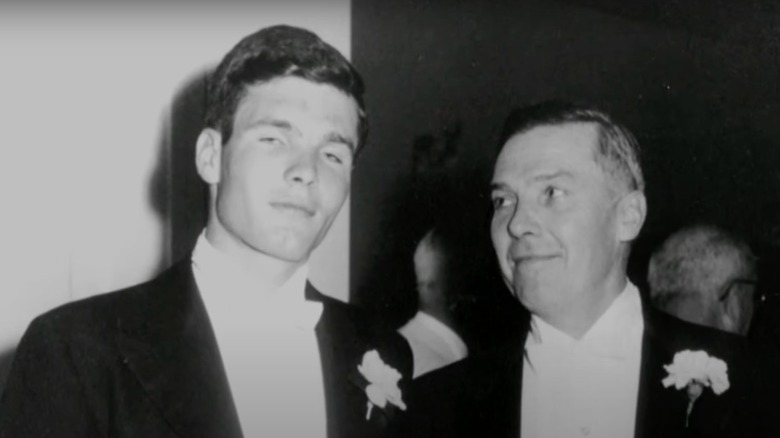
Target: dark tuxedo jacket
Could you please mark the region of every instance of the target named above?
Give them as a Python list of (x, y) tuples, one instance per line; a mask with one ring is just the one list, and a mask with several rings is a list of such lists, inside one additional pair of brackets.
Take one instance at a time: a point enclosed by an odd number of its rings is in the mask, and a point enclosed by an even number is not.
[[(21, 340), (0, 405), (0, 437), (208, 437), (229, 438), (243, 436), (214, 334), (193, 277), (190, 260), (184, 260), (150, 282), (121, 291), (94, 297), (62, 306), (35, 319)], [(324, 309), (316, 330), (323, 370), (329, 437), (360, 437), (383, 436), (387, 421), (381, 413), (365, 421), (367, 395), (350, 378), (366, 350), (372, 346), (369, 339), (362, 337), (362, 323), (352, 307), (318, 293), (309, 284), (306, 298), (322, 301)], [(382, 355), (405, 376), (412, 376), (411, 352), (404, 342), (388, 338), (383, 345), (400, 348)], [(306, 422), (306, 412), (295, 413)]]
[[(741, 338), (726, 333), (687, 323), (653, 309), (645, 302), (644, 307), (645, 328), (642, 343), (642, 353), (635, 432), (636, 438), (689, 437), (780, 437), (776, 422), (768, 412), (780, 399), (776, 384), (771, 379), (769, 356), (748, 347)], [(531, 317), (524, 312), (517, 339), (507, 345), (470, 358), (414, 380), (407, 392), (409, 413), (395, 428), (394, 435), (400, 437), (520, 437), (523, 361), (523, 351)], [(686, 429), (685, 421), (688, 398), (685, 390), (664, 387), (661, 382), (668, 375), (663, 366), (672, 363), (675, 353), (686, 349), (702, 350), (727, 362), (731, 388), (718, 397), (708, 388), (697, 401)], [(598, 403), (598, 394), (592, 402)]]

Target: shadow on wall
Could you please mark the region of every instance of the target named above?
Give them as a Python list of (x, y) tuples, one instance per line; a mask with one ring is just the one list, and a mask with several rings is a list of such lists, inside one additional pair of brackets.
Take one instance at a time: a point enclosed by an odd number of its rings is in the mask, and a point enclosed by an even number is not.
[(150, 182), (149, 193), (149, 201), (165, 225), (165, 238), (162, 243), (161, 259), (158, 271), (166, 269), (170, 264), (187, 256), (206, 223), (207, 215), (207, 186), (199, 177), (195, 164), (195, 147), (198, 136), (203, 126), (205, 115), (206, 86), (208, 73), (202, 71), (186, 81), (174, 97), (171, 103), (170, 116), (161, 136), (157, 165)]
[[(149, 180), (148, 194), (150, 205), (158, 215), (165, 229), (157, 272), (167, 268), (172, 262), (187, 256), (206, 221), (206, 213), (207, 187), (202, 181), (197, 173), (194, 157), (196, 140), (202, 128), (205, 112), (205, 90), (207, 74), (202, 72), (187, 80), (171, 101), (170, 116), (161, 128), (157, 162)], [(15, 345), (8, 350), (0, 352), (0, 394), (1, 396), (14, 359)]]
[[(766, 11), (752, 3), (717, 1), (707, 3), (661, 0), (649, 3), (600, 0), (462, 2), (454, 9), (445, 1), (390, 2), (355, 0), (353, 4), (353, 61), (371, 88), (365, 99), (369, 109), (370, 143), (353, 175), (351, 244), (353, 293), (375, 296), (377, 278), (370, 272), (385, 269), (383, 242), (397, 237), (397, 224), (390, 220), (399, 184), (405, 184), (412, 169), (410, 161), (420, 132), (434, 132), (442, 121), (461, 120), (458, 169), (492, 172), (494, 156), (486, 152), (497, 138), (503, 120), (513, 107), (554, 98), (594, 104), (615, 115), (632, 129), (644, 148), (649, 214), (634, 254), (645, 257), (647, 248), (674, 226), (698, 219), (716, 220), (750, 236), (777, 223), (764, 215), (764, 206), (780, 202), (776, 165), (780, 160), (780, 141), (778, 91), (777, 23), (776, 2), (759, 1)], [(643, 259), (630, 270), (643, 279)], [(401, 220), (413, 220), (400, 209)], [(594, 10), (586, 5), (603, 5)]]
[(13, 361), (15, 350), (15, 348), (12, 348), (5, 351), (0, 352), (0, 396), (1, 396), (5, 385), (6, 379), (10, 370)]

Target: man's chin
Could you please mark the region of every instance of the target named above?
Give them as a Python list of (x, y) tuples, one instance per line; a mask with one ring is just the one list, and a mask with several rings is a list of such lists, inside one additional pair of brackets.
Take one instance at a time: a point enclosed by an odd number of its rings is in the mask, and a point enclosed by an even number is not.
[(316, 245), (311, 239), (295, 239), (293, 240), (288, 240), (272, 242), (265, 242), (252, 245), (253, 249), (257, 252), (288, 263), (305, 263), (309, 258), (311, 253)]
[(299, 263), (301, 264), (307, 262), (313, 249), (308, 246), (301, 246), (303, 247), (287, 248), (278, 248), (268, 254), (280, 260), (282, 260), (291, 263)]
[(511, 294), (513, 298), (514, 298), (520, 302), (523, 303), (524, 292), (525, 290), (522, 286), (514, 283), (508, 283), (508, 287)]
[(511, 292), (514, 299), (515, 299), (522, 304), (527, 307), (525, 296), (522, 291), (517, 291), (519, 290), (512, 289)]
[(540, 292), (537, 285), (529, 285), (520, 283), (516, 283), (512, 286), (511, 290), (513, 297), (519, 301), (524, 306), (528, 308), (534, 307), (534, 302), (539, 300), (535, 297), (539, 297)]

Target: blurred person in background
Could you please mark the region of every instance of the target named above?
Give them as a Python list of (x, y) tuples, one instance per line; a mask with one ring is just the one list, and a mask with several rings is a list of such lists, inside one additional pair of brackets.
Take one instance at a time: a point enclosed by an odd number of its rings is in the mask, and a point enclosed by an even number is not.
[(648, 272), (648, 282), (651, 300), (656, 308), (686, 321), (745, 336), (750, 330), (757, 299), (757, 259), (746, 242), (724, 229), (711, 225), (698, 224), (686, 227), (670, 235), (650, 257)]
[(414, 362), (414, 378), (467, 357), (469, 350), (458, 332), (458, 325), (455, 310), (457, 291), (463, 286), (455, 269), (456, 265), (454, 258), (456, 254), (452, 243), (438, 228), (431, 228), (417, 245), (413, 257), (418, 306), (417, 313), (402, 327), (397, 331), (406, 338), (412, 350)]

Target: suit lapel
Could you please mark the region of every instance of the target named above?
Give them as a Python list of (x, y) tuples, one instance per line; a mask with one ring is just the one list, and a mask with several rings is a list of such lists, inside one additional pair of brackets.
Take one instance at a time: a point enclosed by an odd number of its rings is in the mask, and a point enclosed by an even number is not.
[(516, 403), (510, 404), (515, 408), (517, 420), (516, 423), (512, 423), (512, 430), (517, 432), (513, 436), (521, 437), (522, 411), (522, 390), (524, 368), (525, 350), (525, 344), (530, 333), (531, 325), (531, 318), (529, 313), (525, 318), (523, 324), (525, 328), (523, 331), (524, 335), (518, 339), (518, 345), (516, 349), (517, 352), (514, 357), (514, 365), (518, 379), (514, 386), (517, 388), (517, 394), (512, 395), (518, 399)]
[(674, 391), (664, 387), (661, 382), (667, 374), (663, 366), (672, 362), (674, 352), (665, 340), (669, 339), (665, 332), (665, 327), (654, 317), (648, 303), (643, 303), (644, 323), (644, 330), (642, 344), (642, 354), (638, 395), (635, 428), (635, 438), (650, 438), (674, 436), (675, 430), (679, 432), (685, 421), (685, 411), (687, 407), (687, 400), (680, 391)]
[(383, 418), (379, 415), (373, 415), (370, 422), (365, 419), (367, 397), (364, 392), (349, 380), (350, 371), (356, 370), (360, 359), (368, 344), (359, 338), (356, 317), (351, 307), (344, 303), (319, 293), (311, 284), (307, 284), (306, 294), (307, 300), (323, 302), (323, 313), (316, 327), (316, 332), (322, 369), (325, 396), (328, 434), (329, 437), (350, 437), (381, 436), (386, 425), (376, 423)]
[[(333, 420), (338, 412), (338, 408), (342, 403), (339, 397), (342, 392), (338, 390), (338, 380), (339, 370), (338, 357), (332, 337), (331, 321), (333, 317), (331, 308), (323, 303), (323, 313), (316, 327), (316, 333), (322, 372), (325, 398), (326, 416), (328, 420), (328, 436), (338, 436), (343, 435), (340, 430), (340, 423)], [(307, 283), (306, 294), (308, 299), (315, 301), (322, 301), (320, 294), (312, 287), (310, 283)]]
[[(524, 352), (525, 338), (523, 343), (515, 349), (506, 361), (500, 365), (503, 372), (495, 374), (501, 379), (494, 380), (493, 384), (500, 388), (504, 387), (502, 396), (487, 400), (489, 409), (497, 414), (497, 420), (492, 422), (495, 428), (492, 436), (520, 437), (522, 420), (522, 389), (524, 366)], [(500, 419), (504, 419), (503, 425)]]
[(505, 345), (493, 351), (485, 353), (483, 358), (475, 358), (469, 374), (474, 380), (466, 386), (475, 404), (466, 408), (461, 416), (467, 418), (474, 416), (469, 411), (479, 412), (478, 421), (466, 436), (483, 436), (506, 437), (514, 438), (521, 436), (522, 406), (522, 389), (526, 340), (530, 329), (530, 315), (525, 311), (519, 315), (518, 335)]
[(194, 281), (190, 261), (186, 258), (143, 289), (140, 298), (132, 302), (132, 308), (118, 321), (120, 332), (118, 345), (124, 363), (176, 433), (189, 437), (204, 436), (241, 437), (241, 430), (217, 344), (203, 303)]

